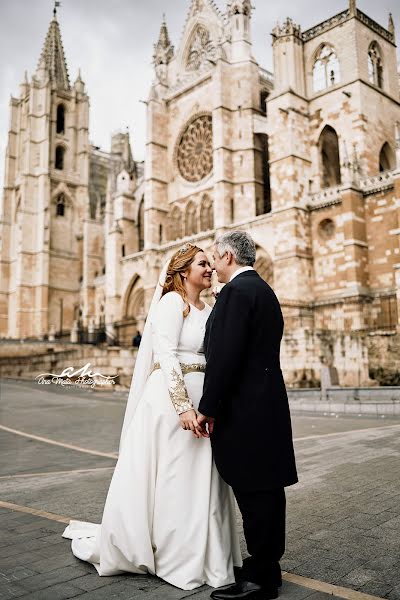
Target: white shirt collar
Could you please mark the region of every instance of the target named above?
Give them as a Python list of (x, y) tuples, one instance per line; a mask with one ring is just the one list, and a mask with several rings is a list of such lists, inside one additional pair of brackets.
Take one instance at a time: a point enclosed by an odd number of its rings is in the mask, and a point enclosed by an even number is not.
[(247, 271), (254, 270), (253, 267), (249, 266), (239, 268), (237, 271), (236, 270), (233, 274), (230, 279), (231, 282), (237, 275), (238, 275)]

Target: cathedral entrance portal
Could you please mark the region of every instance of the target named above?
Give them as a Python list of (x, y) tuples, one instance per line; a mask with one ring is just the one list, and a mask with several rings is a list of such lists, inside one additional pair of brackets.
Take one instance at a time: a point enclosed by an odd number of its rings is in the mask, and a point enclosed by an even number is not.
[(119, 322), (115, 323), (119, 345), (124, 346), (132, 346), (132, 341), (138, 331), (142, 334), (145, 320), (144, 303), (144, 293), (143, 282), (139, 275), (135, 275), (129, 284), (125, 298), (123, 309), (123, 319)]

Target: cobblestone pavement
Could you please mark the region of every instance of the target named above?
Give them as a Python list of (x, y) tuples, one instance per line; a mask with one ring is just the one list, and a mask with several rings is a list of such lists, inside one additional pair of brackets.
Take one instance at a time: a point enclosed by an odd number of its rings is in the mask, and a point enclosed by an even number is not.
[[(138, 576), (98, 577), (92, 566), (78, 560), (71, 554), (69, 541), (60, 537), (66, 524), (56, 521), (57, 515), (99, 522), (117, 451), (126, 394), (94, 393), (84, 390), (2, 381), (0, 387), (0, 499), (3, 503), (0, 513), (0, 599), (54, 600), (77, 597), (88, 600), (129, 599), (177, 599), (192, 595), (201, 600), (209, 597), (210, 589), (205, 587), (189, 592), (179, 590), (154, 577)], [(281, 600), (323, 600), (332, 594), (354, 600), (348, 592), (302, 579), (308, 578), (391, 600), (400, 600), (400, 421), (355, 417), (293, 415), (293, 423), (300, 483), (287, 490), (288, 505), (287, 550), (281, 566), (288, 572), (280, 596)], [(52, 519), (11, 509), (5, 502), (53, 514)], [(62, 445), (51, 444), (44, 440), (56, 441)], [(16, 433), (25, 432), (28, 438)]]

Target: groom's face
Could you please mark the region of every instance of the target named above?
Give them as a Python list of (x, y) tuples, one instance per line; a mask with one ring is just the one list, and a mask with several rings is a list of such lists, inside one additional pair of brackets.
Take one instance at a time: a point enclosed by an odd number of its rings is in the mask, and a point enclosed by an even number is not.
[(219, 283), (227, 283), (230, 277), (228, 273), (229, 266), (227, 260), (227, 255), (225, 254), (221, 257), (219, 253), (214, 246), (213, 253), (213, 267), (216, 272), (218, 279)]

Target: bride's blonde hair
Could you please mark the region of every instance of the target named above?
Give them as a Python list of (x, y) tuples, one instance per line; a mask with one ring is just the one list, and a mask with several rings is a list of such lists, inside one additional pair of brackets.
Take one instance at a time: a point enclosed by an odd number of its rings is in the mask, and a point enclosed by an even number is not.
[(189, 243), (187, 243), (178, 250), (172, 257), (169, 263), (165, 281), (162, 292), (161, 297), (169, 292), (174, 291), (180, 294), (186, 304), (183, 312), (184, 319), (190, 312), (190, 307), (184, 285), (184, 278), (182, 273), (188, 270), (198, 252), (204, 252), (201, 248)]

